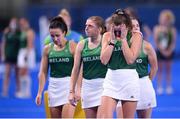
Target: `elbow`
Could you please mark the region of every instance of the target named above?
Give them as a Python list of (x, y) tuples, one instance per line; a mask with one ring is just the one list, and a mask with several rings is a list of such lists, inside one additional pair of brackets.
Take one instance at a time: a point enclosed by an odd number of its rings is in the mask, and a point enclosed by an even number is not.
[(158, 67), (156, 66), (152, 67), (151, 66), (151, 71), (153, 76), (152, 76), (153, 78), (156, 74), (158, 70)]
[(71, 73), (71, 79), (74, 79), (72, 80), (76, 79), (77, 81), (77, 77), (75, 76), (78, 76), (80, 72), (79, 68), (78, 68), (74, 66)]
[(45, 74), (41, 72), (38, 74), (38, 79), (40, 80), (45, 78)]
[(39, 73), (38, 75), (38, 79), (41, 79), (42, 75), (42, 73)]
[(158, 64), (156, 63), (155, 65), (151, 65), (151, 68), (154, 70), (155, 74), (158, 72)]
[(155, 71), (157, 74), (158, 70), (158, 66), (155, 67)]
[(102, 56), (100, 56), (101, 63), (105, 65), (107, 65), (108, 62), (107, 59)]
[(131, 56), (127, 57), (125, 57), (126, 63), (129, 65), (134, 64), (132, 63), (136, 63), (135, 62), (137, 58), (138, 57), (133, 56), (129, 57)]
[(130, 59), (126, 61), (128, 65), (130, 65), (134, 63), (136, 61), (134, 60)]
[(42, 76), (40, 75), (42, 74), (38, 73), (38, 79)]

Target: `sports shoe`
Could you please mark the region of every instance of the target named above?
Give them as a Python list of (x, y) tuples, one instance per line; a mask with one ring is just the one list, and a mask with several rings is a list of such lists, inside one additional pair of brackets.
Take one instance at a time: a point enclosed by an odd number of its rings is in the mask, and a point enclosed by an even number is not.
[(169, 95), (173, 93), (173, 88), (169, 86), (169, 87), (166, 88), (166, 93)]
[(163, 93), (164, 92), (162, 87), (158, 87), (157, 89), (157, 93), (158, 95), (162, 95)]

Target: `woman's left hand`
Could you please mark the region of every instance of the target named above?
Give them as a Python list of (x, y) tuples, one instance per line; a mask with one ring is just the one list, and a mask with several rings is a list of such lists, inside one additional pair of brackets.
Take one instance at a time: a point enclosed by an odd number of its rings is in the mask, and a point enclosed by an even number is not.
[(75, 96), (77, 101), (79, 101), (81, 98), (81, 91), (82, 90), (78, 89)]
[(127, 33), (128, 33), (128, 29), (125, 24), (121, 24), (121, 39), (126, 39)]

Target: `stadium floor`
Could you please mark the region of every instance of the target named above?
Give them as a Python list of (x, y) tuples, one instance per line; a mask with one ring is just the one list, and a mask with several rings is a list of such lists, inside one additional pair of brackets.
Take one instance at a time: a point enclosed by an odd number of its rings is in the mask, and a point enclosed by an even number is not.
[[(38, 82), (37, 76), (38, 72), (39, 65), (37, 65), (37, 68), (33, 71), (31, 71), (32, 83), (32, 98), (30, 99), (19, 99), (14, 96), (14, 90), (15, 88), (14, 83), (15, 85), (14, 75), (11, 76), (11, 81), (9, 91), (9, 97), (3, 98), (5, 97), (0, 96), (0, 118), (44, 118), (45, 116), (45, 111), (43, 103), (41, 106), (37, 107), (35, 104), (35, 97), (37, 92)], [(158, 94), (157, 97), (157, 102), (158, 106), (155, 108), (154, 109), (152, 114), (152, 118), (180, 118), (180, 73), (179, 74), (180, 68), (180, 61), (176, 60), (173, 63), (172, 76), (173, 74), (173, 81), (174, 93), (171, 95), (164, 94), (159, 96)], [(2, 71), (0, 74), (0, 83), (1, 87), (0, 92), (2, 91)], [(155, 88), (156, 86), (156, 78), (153, 82), (154, 86)], [(0, 67), (1, 71), (3, 67)], [(47, 84), (46, 87), (47, 89)]]

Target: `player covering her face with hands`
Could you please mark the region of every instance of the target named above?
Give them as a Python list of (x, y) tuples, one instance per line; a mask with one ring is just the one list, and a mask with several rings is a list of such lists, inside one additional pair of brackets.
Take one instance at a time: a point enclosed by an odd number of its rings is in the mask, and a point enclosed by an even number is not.
[(141, 46), (142, 41), (142, 37), (141, 32), (137, 31), (132, 34), (132, 25), (130, 17), (122, 10), (118, 9), (112, 16), (112, 23), (111, 31), (104, 34), (103, 37), (102, 44), (101, 57), (101, 61), (103, 64), (107, 64), (108, 70), (106, 76), (104, 80), (103, 89), (104, 87), (103, 94), (101, 101), (101, 110), (99, 116), (101, 118), (112, 118), (113, 116), (113, 111), (115, 110), (117, 103), (119, 100), (122, 102), (122, 106), (123, 118), (133, 118), (136, 110), (137, 102), (138, 101), (140, 92), (139, 87), (139, 79), (138, 75), (136, 71), (136, 65), (135, 61), (139, 54)]

